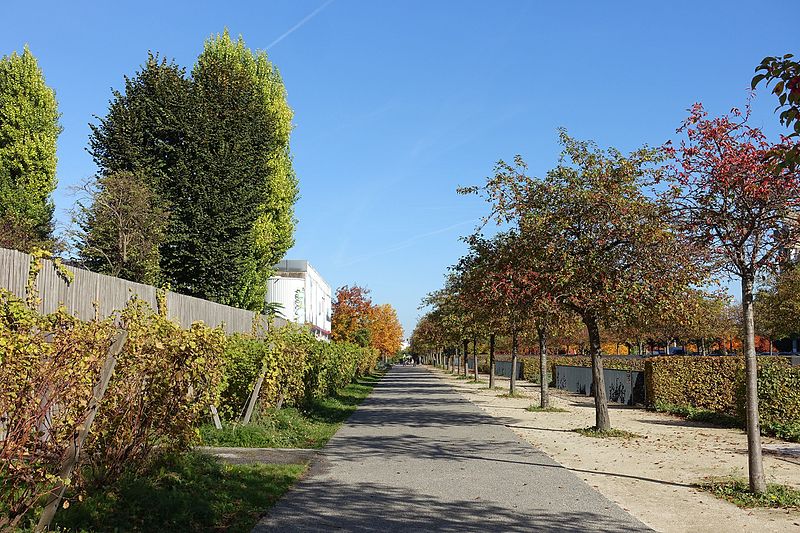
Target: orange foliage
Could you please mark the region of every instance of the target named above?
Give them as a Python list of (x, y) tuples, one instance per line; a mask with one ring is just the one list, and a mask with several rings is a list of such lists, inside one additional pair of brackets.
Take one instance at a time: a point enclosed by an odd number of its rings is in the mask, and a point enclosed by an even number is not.
[(382, 355), (394, 355), (401, 349), (403, 336), (403, 330), (394, 308), (389, 304), (382, 304), (384, 305), (373, 306), (371, 310), (370, 330), (371, 334), (371, 343), (372, 347), (378, 349)]
[(335, 300), (332, 306), (332, 328), (331, 338), (335, 341), (344, 341), (361, 344), (360, 340), (366, 339), (366, 335), (369, 331), (369, 326), (373, 306), (371, 300), (368, 296), (369, 290), (356, 285), (352, 287), (346, 285), (337, 289)]

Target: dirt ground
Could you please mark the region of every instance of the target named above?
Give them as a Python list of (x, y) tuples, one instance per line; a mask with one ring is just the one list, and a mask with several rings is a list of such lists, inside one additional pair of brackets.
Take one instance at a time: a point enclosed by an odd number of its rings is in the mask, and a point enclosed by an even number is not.
[[(601, 439), (583, 436), (570, 430), (594, 425), (594, 399), (551, 389), (551, 404), (569, 412), (537, 413), (524, 410), (530, 405), (539, 405), (539, 386), (523, 381), (517, 382), (525, 398), (503, 398), (498, 396), (508, 390), (508, 379), (498, 377), (497, 384), (505, 390), (488, 390), (487, 384), (476, 384), (457, 379), (446, 371), (434, 369), (442, 378), (452, 383), (463, 396), (494, 417), (502, 418), (508, 428), (542, 450), (634, 516), (656, 530), (664, 532), (749, 531), (779, 532), (800, 531), (800, 510), (756, 509), (741, 509), (692, 486), (710, 476), (747, 476), (747, 449), (745, 432), (739, 430), (715, 427), (637, 408), (618, 405), (611, 405), (611, 426), (641, 435), (634, 439)], [(800, 488), (800, 445), (764, 437), (764, 462), (768, 481), (786, 484)]]

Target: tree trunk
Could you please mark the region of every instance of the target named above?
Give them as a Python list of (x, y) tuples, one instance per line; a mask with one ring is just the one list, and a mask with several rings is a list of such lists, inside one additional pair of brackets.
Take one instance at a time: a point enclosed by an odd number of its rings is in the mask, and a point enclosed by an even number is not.
[(744, 276), (742, 280), (742, 298), (744, 325), (744, 349), (746, 368), (746, 397), (749, 479), (750, 490), (755, 493), (762, 493), (766, 491), (766, 485), (762, 456), (758, 399), (757, 364), (755, 351), (753, 297), (753, 278)]
[(489, 389), (493, 389), (495, 385), (495, 334), (491, 333), (489, 339)]
[(466, 377), (468, 376), (468, 366), (469, 346), (469, 342), (466, 338), (463, 341), (463, 376)]
[(583, 320), (587, 328), (590, 346), (590, 350), (592, 362), (592, 373), (594, 392), (596, 416), (596, 429), (603, 431), (611, 430), (610, 418), (609, 414), (601, 351), (601, 342), (598, 322), (596, 316), (590, 312), (583, 315)]
[(474, 375), (474, 379), (476, 383), (479, 379), (478, 363), (477, 344), (477, 338), (473, 338), (473, 355)]
[(544, 409), (549, 408), (549, 382), (547, 358), (547, 346), (546, 331), (544, 327), (539, 327), (538, 330), (540, 361), (540, 407)]
[(516, 384), (516, 377), (517, 355), (517, 331), (513, 329), (512, 336), (512, 356), (511, 361), (510, 384), (510, 393), (512, 396), (515, 392)]

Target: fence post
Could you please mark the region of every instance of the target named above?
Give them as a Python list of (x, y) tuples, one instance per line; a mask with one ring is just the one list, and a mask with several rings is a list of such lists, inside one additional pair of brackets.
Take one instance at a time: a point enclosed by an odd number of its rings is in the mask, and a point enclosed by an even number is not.
[(106, 391), (117, 361), (117, 356), (121, 353), (128, 336), (127, 331), (121, 330), (107, 352), (107, 356), (102, 368), (99, 381), (94, 387), (92, 397), (87, 407), (86, 417), (79, 431), (73, 438), (72, 442), (65, 452), (58, 475), (60, 480), (57, 486), (51, 491), (35, 530), (38, 533), (48, 529), (57, 510), (73, 470), (78, 460), (81, 449), (88, 435), (98, 410), (101, 401)]

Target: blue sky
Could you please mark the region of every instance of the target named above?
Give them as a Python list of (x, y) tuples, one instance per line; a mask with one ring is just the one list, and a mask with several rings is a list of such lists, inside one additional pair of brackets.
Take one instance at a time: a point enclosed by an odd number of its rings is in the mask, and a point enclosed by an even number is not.
[[(498, 160), (522, 153), (535, 176), (553, 166), (557, 158), (556, 128), (563, 125), (573, 135), (625, 150), (672, 139), (690, 104), (701, 100), (712, 114), (744, 104), (753, 69), (765, 55), (800, 53), (800, 37), (781, 21), (796, 14), (796, 0), (691, 2), (379, 1), (334, 0), (225, 2), (161, 2), (14, 2), (4, 6), (0, 29), (0, 54), (10, 53), (28, 43), (57, 94), (64, 130), (58, 142), (58, 188), (54, 196), (60, 221), (74, 201), (67, 188), (96, 170), (86, 150), (92, 116), (105, 114), (112, 91), (144, 61), (150, 49), (191, 68), (207, 37), (226, 28), (244, 37), (250, 48), (266, 49), (282, 73), (295, 114), (292, 150), (302, 195), (295, 211), (299, 220), (292, 257), (308, 259), (334, 287), (354, 283), (370, 287), (375, 302), (394, 304), (409, 336), (417, 317), (420, 297), (440, 286), (446, 268), (465, 251), (457, 237), (469, 233), (486, 208), (478, 199), (456, 196), (456, 186), (480, 183)], [(771, 96), (763, 93), (754, 100), (754, 122), (776, 136), (780, 131)]]

